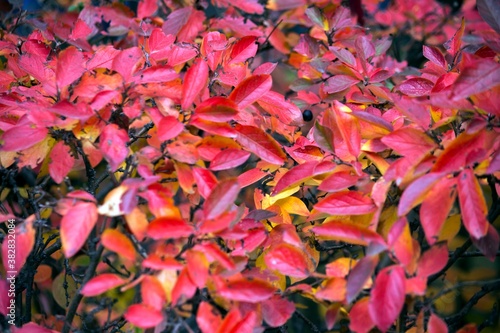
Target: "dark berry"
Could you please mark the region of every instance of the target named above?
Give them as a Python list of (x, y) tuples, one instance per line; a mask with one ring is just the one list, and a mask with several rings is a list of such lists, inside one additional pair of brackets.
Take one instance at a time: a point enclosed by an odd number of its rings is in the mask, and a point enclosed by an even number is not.
[(311, 110), (307, 109), (303, 111), (303, 120), (308, 122), (309, 120), (310, 122), (313, 118), (313, 114)]

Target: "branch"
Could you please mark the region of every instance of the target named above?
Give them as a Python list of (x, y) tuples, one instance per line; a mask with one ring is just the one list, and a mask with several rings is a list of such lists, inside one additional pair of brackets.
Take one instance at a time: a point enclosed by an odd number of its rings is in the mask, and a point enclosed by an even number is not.
[(493, 291), (500, 290), (500, 280), (493, 280), (483, 286), (480, 291), (474, 294), (460, 311), (456, 314), (446, 318), (445, 320), (451, 328), (455, 328), (460, 325), (461, 320), (472, 308), (480, 299), (488, 294)]
[[(80, 292), (85, 285), (94, 275), (96, 269), (100, 261), (104, 248), (102, 244), (100, 244), (91, 255), (91, 260), (81, 284), (79, 288), (75, 294), (71, 302), (67, 311), (66, 317), (63, 328), (62, 333), (68, 333), (70, 332), (73, 320), (79, 305), (83, 297), (83, 296)], [(110, 228), (115, 228), (117, 224), (117, 219), (113, 219), (111, 223)]]

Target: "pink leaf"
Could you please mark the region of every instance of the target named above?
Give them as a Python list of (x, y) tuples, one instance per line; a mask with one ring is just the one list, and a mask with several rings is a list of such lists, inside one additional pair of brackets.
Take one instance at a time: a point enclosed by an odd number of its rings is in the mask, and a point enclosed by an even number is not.
[(57, 85), (59, 89), (62, 89), (73, 82), (81, 76), (85, 72), (84, 63), (83, 53), (77, 50), (74, 46), (70, 46), (59, 53), (58, 58), (56, 71)]
[(376, 206), (373, 202), (370, 197), (364, 195), (360, 192), (354, 191), (343, 191), (345, 192), (332, 193), (313, 207), (319, 211), (333, 215), (360, 215), (372, 213), (376, 210)]
[(347, 242), (348, 243), (361, 245), (365, 246), (371, 244), (369, 243), (385, 244), (384, 240), (380, 235), (373, 231), (352, 223), (346, 223), (338, 221), (330, 221), (319, 226), (315, 226), (311, 229), (313, 233), (321, 238), (331, 240)]
[(5, 131), (1, 137), (2, 145), (0, 148), (1, 151), (18, 151), (26, 149), (31, 147), (41, 141), (47, 136), (48, 132), (47, 128), (36, 128), (29, 125), (22, 125), (24, 126), (13, 127)]
[(210, 164), (210, 169), (216, 171), (225, 170), (237, 167), (243, 164), (250, 157), (251, 153), (242, 150), (229, 148), (230, 149), (223, 150), (214, 157)]
[(259, 128), (251, 126), (238, 125), (235, 129), (237, 133), (236, 139), (243, 147), (252, 152), (264, 160), (270, 163), (280, 165), (284, 163), (286, 156), (281, 147), (271, 136)]
[(106, 126), (101, 134), (99, 144), (100, 149), (103, 154), (104, 158), (109, 162), (110, 167), (113, 171), (117, 169), (122, 162), (124, 161), (128, 154), (129, 150), (127, 146), (127, 143), (129, 139), (127, 132), (125, 130), (121, 129), (115, 124), (110, 124)]
[(162, 312), (152, 307), (145, 304), (133, 304), (127, 308), (127, 310), (124, 315), (125, 320), (138, 327), (146, 329), (147, 328), (151, 328), (156, 326), (162, 322), (163, 318)]
[(182, 87), (182, 94), (181, 105), (182, 109), (186, 109), (190, 107), (196, 98), (206, 86), (208, 78), (208, 71), (209, 71), (207, 63), (202, 59), (200, 58), (189, 68), (185, 75), (184, 80)]
[(403, 93), (409, 96), (414, 97), (425, 96), (429, 94), (434, 86), (433, 82), (423, 78), (412, 78), (405, 81), (399, 85), (399, 90)]
[(254, 75), (243, 80), (232, 92), (228, 98), (232, 100), (242, 109), (256, 101), (264, 95), (271, 89), (272, 83), (272, 79), (270, 75), (266, 74), (259, 75)]
[(85, 243), (97, 221), (98, 217), (97, 208), (94, 202), (78, 202), (68, 210), (61, 220), (61, 239), (63, 252), (66, 258), (70, 258), (78, 252)]
[(379, 272), (375, 281), (375, 285), (371, 292), (369, 304), (369, 312), (371, 319), (381, 331), (387, 331), (398, 317), (403, 307), (405, 300), (405, 273), (403, 268), (398, 266), (391, 266), (385, 268)]
[(49, 171), (52, 178), (56, 183), (60, 184), (64, 179), (72, 168), (75, 161), (73, 157), (71, 156), (69, 147), (65, 145), (63, 141), (59, 141), (53, 148), (50, 154)]
[(402, 216), (408, 214), (413, 208), (421, 203), (430, 190), (438, 181), (442, 179), (446, 175), (443, 173), (432, 173), (432, 172), (413, 181), (404, 191), (401, 197), (398, 207), (398, 216)]
[(204, 207), (204, 211), (206, 219), (213, 219), (217, 217), (228, 210), (234, 203), (240, 191), (240, 187), (237, 180), (230, 178), (220, 182), (212, 191), (206, 200)]
[(106, 273), (107, 274), (102, 274), (93, 278), (86, 283), (80, 293), (87, 297), (91, 297), (99, 295), (112, 289), (124, 284), (126, 281), (120, 277), (114, 274)]
[(488, 211), (485, 199), (478, 181), (472, 169), (465, 169), (458, 175), (458, 191), (463, 223), (467, 230), (473, 238), (479, 239), (486, 235), (489, 223), (486, 218)]
[(331, 94), (339, 92), (347, 89), (356, 84), (360, 82), (360, 80), (351, 76), (345, 75), (339, 74), (341, 75), (336, 75), (327, 80), (327, 81), (324, 86), (324, 91), (327, 93)]
[(172, 116), (164, 116), (160, 121), (158, 125), (158, 139), (161, 141), (166, 141), (174, 138), (180, 134), (184, 129), (184, 124), (179, 121), (176, 117)]

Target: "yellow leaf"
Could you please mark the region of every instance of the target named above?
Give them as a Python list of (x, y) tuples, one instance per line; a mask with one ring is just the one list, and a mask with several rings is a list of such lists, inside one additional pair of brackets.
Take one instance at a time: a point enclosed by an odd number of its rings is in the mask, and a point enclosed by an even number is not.
[(287, 198), (281, 199), (275, 202), (275, 205), (281, 206), (280, 207), (290, 214), (293, 214), (303, 216), (308, 216), (310, 213), (307, 207), (303, 201), (296, 197), (292, 196)]

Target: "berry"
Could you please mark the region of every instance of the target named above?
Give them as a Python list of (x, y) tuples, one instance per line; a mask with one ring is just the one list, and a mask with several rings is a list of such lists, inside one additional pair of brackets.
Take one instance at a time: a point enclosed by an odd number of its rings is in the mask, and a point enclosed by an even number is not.
[(303, 111), (303, 120), (308, 122), (309, 120), (310, 122), (313, 118), (313, 114), (311, 110), (307, 109)]

